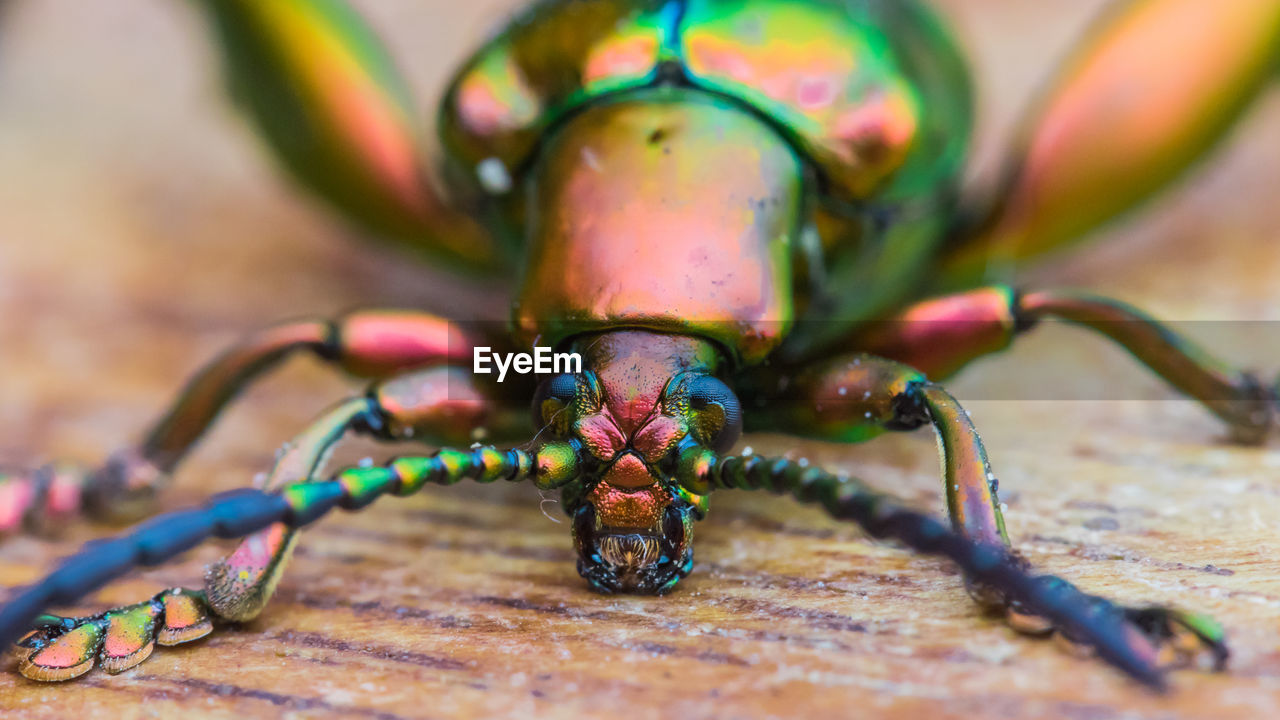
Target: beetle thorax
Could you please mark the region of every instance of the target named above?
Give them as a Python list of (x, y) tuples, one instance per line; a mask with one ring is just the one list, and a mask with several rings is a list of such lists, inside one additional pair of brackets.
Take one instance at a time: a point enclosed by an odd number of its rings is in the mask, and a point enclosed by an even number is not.
[(779, 343), (792, 321), (790, 249), (800, 223), (801, 166), (789, 144), (767, 124), (729, 103), (705, 94), (655, 89), (583, 110), (550, 136), (532, 173), (528, 202), (528, 265), (515, 310), (515, 326), (528, 339), (553, 344), (571, 335), (617, 327), (638, 327), (710, 338), (749, 362), (762, 358)]

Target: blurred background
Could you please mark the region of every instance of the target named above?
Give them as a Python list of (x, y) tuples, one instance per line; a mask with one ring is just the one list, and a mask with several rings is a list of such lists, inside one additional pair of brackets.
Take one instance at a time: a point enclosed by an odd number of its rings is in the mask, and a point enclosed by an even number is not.
[[(206, 30), (188, 3), (171, 0), (0, 0), (0, 460), (30, 464), (55, 455), (92, 461), (135, 436), (198, 364), (252, 327), (287, 317), (372, 305), (419, 306), (497, 319), (506, 317), (505, 288), (469, 288), (361, 240), (278, 172), (253, 134), (225, 99)], [(1253, 572), (1222, 579), (1243, 596), (1212, 594), (1196, 578), (1150, 579), (1120, 592), (1164, 592), (1247, 626), (1266, 610), (1266, 638), (1246, 642), (1238, 658), (1248, 688), (1199, 688), (1218, 701), (1264, 691), (1280, 664), (1274, 652), (1278, 600), (1270, 535), (1280, 518), (1274, 478), (1280, 467), (1274, 452), (1225, 446), (1221, 427), (1107, 344), (1067, 327), (1043, 327), (1008, 353), (976, 363), (952, 388), (972, 409), (1004, 480), (1013, 537), (1029, 539), (1030, 557), (1055, 569), (1072, 568), (1082, 557), (1051, 540), (1136, 552), (1178, 551), (1188, 565), (1222, 564), (1210, 550), (1229, 554)], [(1139, 214), (1021, 279), (1028, 285), (1085, 287), (1133, 302), (1180, 325), (1233, 362), (1275, 373), (1280, 363), (1280, 94), (1270, 94), (1200, 171)], [(969, 48), (980, 98), (974, 178), (991, 177), (1016, 117), (1103, 0), (946, 0), (937, 3)], [(254, 388), (196, 454), (172, 504), (245, 483), (308, 417), (354, 387), (305, 361), (275, 381)], [(389, 42), (416, 89), (420, 114), (427, 119), (453, 68), (517, 4), (508, 0), (362, 0), (355, 3)], [(932, 441), (923, 434), (857, 449), (805, 444), (804, 451), (894, 482), (913, 500), (938, 508)], [(764, 529), (753, 536), (740, 519), (753, 513), (773, 518), (776, 527), (799, 527), (823, 520), (751, 500), (724, 503), (722, 530), (708, 530), (700, 556), (728, 566), (768, 563), (778, 547)], [(537, 516), (537, 495), (507, 488), (500, 523), (534, 526), (554, 543), (567, 544), (567, 530)], [(7, 547), (11, 579), (23, 580), (56, 554), (23, 540)], [(1088, 526), (1101, 512), (1073, 501), (1159, 509)], [(1161, 402), (1006, 402), (1021, 393), (1031, 397), (1110, 397)], [(1132, 691), (1096, 668), (1102, 703)], [(596, 603), (565, 567), (561, 578), (571, 602)], [(1034, 650), (1042, 675), (1067, 661), (1051, 650)], [(831, 573), (820, 564), (793, 568), (797, 578)], [(1052, 682), (1027, 674), (1024, 688)], [(788, 540), (800, 552), (813, 537)], [(1212, 549), (1204, 541), (1231, 527)], [(952, 586), (945, 602), (962, 602)], [(967, 604), (953, 612), (971, 621)]]

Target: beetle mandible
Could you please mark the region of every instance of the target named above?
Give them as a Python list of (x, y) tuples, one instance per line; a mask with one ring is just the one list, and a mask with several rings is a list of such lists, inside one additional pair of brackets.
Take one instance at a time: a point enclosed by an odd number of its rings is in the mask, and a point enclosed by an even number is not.
[[(665, 593), (692, 569), (692, 530), (714, 488), (785, 492), (921, 552), (945, 555), (962, 567), (974, 599), (1030, 634), (1059, 632), (1144, 682), (1159, 686), (1166, 668), (1207, 654), (1220, 665), (1227, 654), (1220, 627), (1203, 615), (1160, 607), (1124, 608), (1031, 570), (1008, 546), (992, 468), (968, 415), (937, 382), (1051, 316), (1098, 330), (1220, 417), (1243, 443), (1265, 440), (1276, 411), (1276, 391), (1244, 372), (1225, 367), (1138, 310), (1102, 297), (983, 284), (985, 269), (1070, 244), (1157, 191), (1214, 144), (1273, 76), (1280, 6), (1272, 2), (1122, 1), (1092, 29), (1035, 113), (1005, 182), (984, 201), (961, 200), (957, 190), (970, 128), (970, 88), (962, 57), (945, 27), (921, 4), (899, 0), (553, 0), (521, 13), (462, 66), (446, 94), (438, 117), (445, 191), (421, 171), (405, 87), (371, 31), (341, 0), (200, 2), (224, 49), (228, 78), (283, 164), (307, 187), (371, 230), (469, 271), (505, 278), (518, 286), (509, 333), (498, 334), (421, 312), (381, 310), (282, 324), (253, 334), (202, 369), (144, 439), (90, 472), (54, 465), (4, 478), (6, 530), (76, 513), (115, 518), (140, 515), (225, 405), (260, 373), (293, 352), (309, 352), (373, 383), (368, 393), (337, 403), (288, 444), (261, 488), (217, 495), (200, 508), (158, 516), (116, 539), (92, 544), (0, 609), (0, 640), (20, 640), (20, 672), (38, 680), (69, 680), (99, 664), (110, 673), (134, 667), (155, 648), (204, 637), (216, 621), (252, 619), (270, 598), (300, 528), (335, 507), (357, 510), (383, 494), (409, 495), (429, 483), (523, 481), (562, 492), (582, 576), (598, 592)], [(940, 438), (950, 528), (852, 480), (790, 459), (729, 454), (743, 427), (850, 441), (926, 425)], [(211, 536), (246, 537), (236, 552), (209, 568), (203, 590), (171, 589), (136, 604), (79, 619), (39, 614), (46, 606), (74, 600), (137, 565), (162, 562)], [(583, 372), (499, 385), (468, 372), (474, 348), (526, 349), (539, 343), (582, 355)], [(345, 434), (459, 447), (480, 432), (515, 449), (475, 446), (322, 475), (322, 461)], [(1151, 41), (1186, 28), (1225, 40), (1212, 72), (1182, 72), (1205, 57), (1152, 55)], [(1141, 110), (1154, 104), (1166, 110), (1158, 123)], [(532, 422), (513, 411), (533, 399)]]

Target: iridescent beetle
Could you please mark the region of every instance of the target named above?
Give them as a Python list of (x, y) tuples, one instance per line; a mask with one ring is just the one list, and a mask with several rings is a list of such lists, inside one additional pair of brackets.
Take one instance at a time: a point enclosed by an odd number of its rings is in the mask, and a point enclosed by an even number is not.
[[(1227, 654), (1220, 629), (1206, 617), (1165, 608), (1121, 608), (1050, 576), (1035, 576), (1008, 548), (992, 471), (968, 415), (935, 383), (1051, 315), (1096, 329), (1222, 418), (1243, 442), (1262, 442), (1276, 413), (1276, 394), (1249, 375), (1222, 366), (1133, 308), (1091, 296), (981, 286), (982, 269), (1068, 244), (1156, 191), (1207, 150), (1267, 85), (1280, 47), (1280, 4), (1270, 0), (1138, 0), (1116, 3), (1069, 62), (1036, 114), (1006, 181), (988, 203), (961, 204), (956, 190), (970, 127), (970, 88), (961, 57), (946, 31), (924, 7), (904, 0), (558, 0), (541, 3), (514, 20), (465, 64), (449, 89), (439, 116), (449, 194), (438, 193), (421, 170), (406, 91), (374, 36), (340, 0), (210, 0), (201, 4), (217, 29), (234, 88), (283, 162), (302, 183), (375, 232), (518, 287), (509, 335), (497, 338), (419, 311), (366, 311), (335, 319), (286, 323), (254, 334), (203, 369), (146, 439), (89, 473), (56, 465), (7, 477), (0, 487), (0, 514), (10, 530), (79, 512), (102, 518), (137, 515), (227, 403), (258, 374), (294, 351), (308, 351), (374, 383), (368, 393), (337, 404), (287, 445), (262, 488), (222, 494), (197, 509), (158, 516), (118, 538), (92, 543), (0, 609), (0, 641), (19, 640), (19, 670), (31, 679), (64, 681), (100, 665), (116, 673), (143, 661), (155, 647), (202, 638), (216, 621), (252, 619), (269, 599), (301, 527), (335, 507), (358, 509), (383, 494), (409, 495), (428, 483), (519, 481), (562, 490), (583, 577), (599, 592), (665, 593), (692, 569), (692, 528), (715, 488), (767, 489), (821, 504), (835, 516), (960, 564), (976, 600), (1028, 633), (1059, 632), (1148, 684), (1161, 685), (1165, 668), (1208, 656), (1220, 667)], [(941, 439), (949, 528), (851, 480), (796, 461), (727, 454), (744, 427), (851, 441), (930, 424)], [(162, 562), (209, 537), (246, 537), (236, 551), (209, 569), (203, 591), (171, 589), (143, 602), (82, 619), (38, 614), (50, 605), (73, 601), (136, 565)], [(474, 446), (321, 476), (321, 462), (345, 433), (464, 446), (481, 431), (494, 440), (529, 443), (515, 449)], [(468, 371), (474, 347), (527, 348), (537, 343), (582, 353), (584, 372), (498, 385)], [(1167, 53), (1168, 39), (1200, 48), (1196, 53)], [(518, 410), (533, 396), (533, 424)]]

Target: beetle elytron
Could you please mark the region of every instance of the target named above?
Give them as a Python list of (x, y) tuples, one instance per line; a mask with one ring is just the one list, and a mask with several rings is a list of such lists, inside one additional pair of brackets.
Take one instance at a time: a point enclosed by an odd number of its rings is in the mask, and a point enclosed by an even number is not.
[[(18, 640), (19, 670), (30, 679), (65, 681), (99, 664), (114, 673), (143, 661), (155, 647), (202, 638), (217, 620), (248, 620), (268, 602), (300, 528), (334, 507), (360, 508), (383, 493), (410, 494), (429, 482), (524, 480), (562, 491), (583, 578), (598, 592), (665, 593), (692, 569), (692, 529), (714, 488), (760, 488), (789, 493), (920, 551), (950, 556), (965, 571), (973, 597), (1026, 633), (1059, 632), (1150, 685), (1161, 685), (1164, 669), (1204, 657), (1226, 660), (1221, 630), (1209, 618), (1165, 608), (1121, 608), (1050, 576), (1035, 576), (1008, 548), (993, 474), (968, 415), (933, 381), (1006, 344), (1045, 315), (1101, 331), (1223, 419), (1243, 442), (1263, 441), (1276, 411), (1276, 392), (1244, 373), (1225, 368), (1131, 307), (1089, 296), (981, 285), (983, 270), (1074, 241), (1159, 189), (1211, 146), (1273, 76), (1280, 39), (1280, 3), (1264, 0), (1136, 0), (1116, 3), (1069, 62), (1033, 117), (1012, 170), (990, 202), (961, 203), (956, 190), (970, 128), (970, 87), (958, 49), (930, 11), (906, 0), (562, 0), (543, 2), (516, 18), (465, 64), (446, 94), (438, 119), (448, 193), (435, 189), (421, 169), (405, 90), (375, 37), (341, 0), (210, 0), (200, 4), (215, 27), (234, 89), (282, 161), (303, 184), (373, 231), (464, 268), (517, 282), (510, 333), (501, 337), (417, 311), (364, 311), (338, 319), (286, 323), (252, 335), (204, 368), (144, 440), (90, 473), (56, 465), (8, 475), (0, 486), (0, 514), (10, 530), (80, 511), (102, 518), (141, 513), (225, 404), (259, 373), (293, 351), (308, 351), (374, 383), (367, 394), (338, 403), (287, 445), (262, 488), (218, 495), (201, 508), (158, 516), (116, 539), (91, 544), (0, 609), (0, 641)], [(852, 441), (930, 424), (941, 440), (950, 529), (854, 482), (798, 461), (727, 455), (743, 427)], [(169, 589), (143, 602), (81, 619), (38, 614), (47, 606), (74, 600), (138, 564), (160, 563), (210, 536), (246, 537), (236, 551), (209, 569), (203, 590)], [(341, 436), (350, 433), (450, 446), (481, 436), (526, 444), (515, 449), (474, 446), (319, 476), (321, 462)], [(537, 343), (582, 354), (584, 372), (496, 385), (467, 371), (476, 345), (525, 350)], [(1158, 53), (1169, 37), (1197, 39), (1197, 53)], [(533, 398), (533, 424), (517, 410)]]

